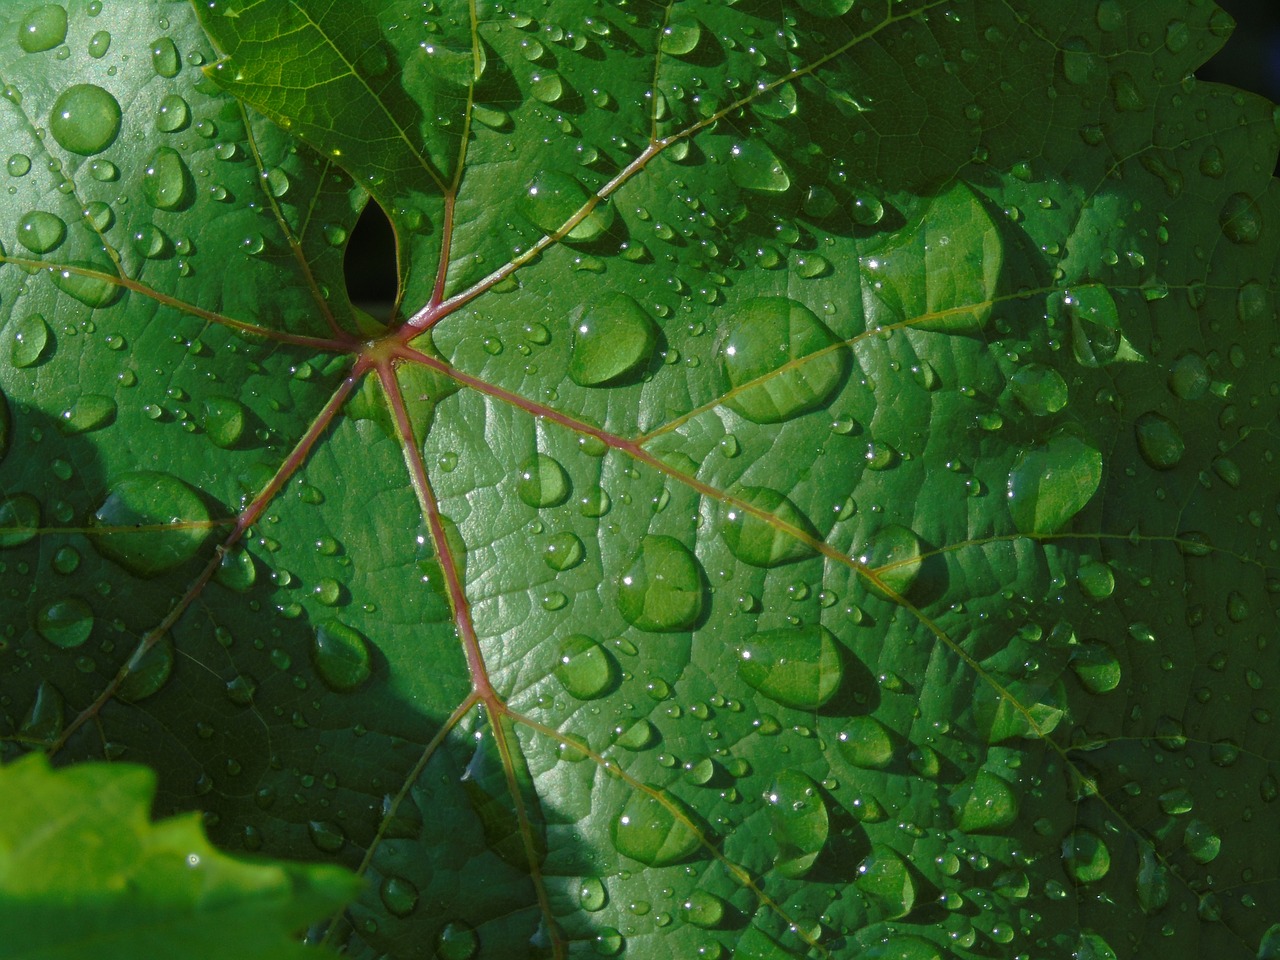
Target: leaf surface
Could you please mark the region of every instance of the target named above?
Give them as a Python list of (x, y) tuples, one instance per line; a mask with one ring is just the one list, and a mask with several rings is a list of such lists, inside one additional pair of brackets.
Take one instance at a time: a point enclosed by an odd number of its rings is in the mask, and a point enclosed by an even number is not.
[[(1203, 956), (1256, 957), (1276, 950), (1274, 721), (1277, 507), (1275, 108), (1267, 101), (1193, 79), (1232, 26), (1211, 4), (1104, 0), (1091, 12), (1034, 3), (849, 2), (499, 5), (219, 1), (197, 5), (81, 5), (12, 4), (0, 12), (9, 179), (0, 277), (7, 451), (0, 467), (5, 745), (70, 760), (126, 757), (159, 770), (161, 809), (199, 809), (222, 846), (350, 866), (367, 879), (365, 894), (317, 937), (356, 956), (1142, 957), (1181, 943)], [(400, 291), (391, 316), (373, 319), (347, 302), (341, 256), (369, 195), (396, 227)]]

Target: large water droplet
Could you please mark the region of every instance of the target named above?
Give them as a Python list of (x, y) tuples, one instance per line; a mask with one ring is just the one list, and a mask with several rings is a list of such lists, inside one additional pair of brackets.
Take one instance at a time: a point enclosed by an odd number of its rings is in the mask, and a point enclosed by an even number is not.
[(311, 648), (311, 661), (317, 674), (325, 685), (335, 690), (344, 692), (356, 688), (370, 677), (372, 671), (369, 647), (363, 635), (353, 628), (337, 620), (329, 620), (319, 625), (316, 629)]
[(399, 917), (406, 917), (413, 913), (417, 908), (419, 900), (419, 892), (417, 887), (407, 879), (393, 875), (385, 878), (379, 888), (379, 896), (387, 910), (393, 915)]
[(204, 401), (204, 428), (209, 438), (216, 446), (226, 449), (234, 447), (242, 435), (246, 424), (247, 412), (244, 406), (234, 399), (223, 397), (210, 397)]
[(1007, 492), (1009, 509), (1018, 530), (1025, 534), (1057, 532), (1088, 503), (1098, 488), (1102, 473), (1101, 453), (1085, 439), (1073, 433), (1064, 431), (1021, 452), (1016, 459), (1008, 475)]
[(479, 938), (475, 930), (468, 924), (462, 921), (453, 921), (448, 923), (441, 929), (436, 941), (435, 956), (441, 960), (471, 960), (479, 951)]
[(783, 493), (764, 487), (742, 487), (736, 494), (739, 499), (769, 514), (775, 521), (764, 519), (735, 504), (726, 507), (721, 532), (727, 546), (738, 559), (757, 567), (773, 567), (814, 555), (814, 549), (789, 530), (777, 525), (782, 524), (816, 540), (821, 539), (807, 517)]
[(791, 180), (782, 162), (764, 141), (759, 139), (750, 139), (731, 147), (728, 168), (729, 174), (734, 183), (745, 189), (759, 192), (780, 193), (790, 188)]
[(207, 537), (209, 516), (199, 496), (183, 482), (167, 474), (145, 471), (127, 474), (117, 481), (91, 520), (90, 540), (99, 553), (139, 576), (153, 577), (182, 565), (194, 557)]
[(26, 368), (34, 365), (40, 360), (51, 337), (51, 332), (43, 316), (39, 314), (31, 314), (16, 322), (10, 360), (15, 367)]
[(1109, 850), (1102, 838), (1088, 829), (1082, 828), (1075, 830), (1064, 839), (1062, 846), (1062, 856), (1065, 870), (1070, 878), (1080, 884), (1092, 883), (1102, 879), (1109, 870), (1111, 862)]
[[(581, 183), (572, 177), (555, 171), (541, 171), (527, 186), (518, 203), (520, 212), (536, 227), (549, 235), (557, 234), (565, 223), (587, 203), (591, 195)], [(566, 238), (571, 241), (588, 242), (595, 240), (608, 230), (614, 219), (613, 207), (600, 201), (587, 216), (567, 233)]]
[(76, 398), (71, 407), (61, 413), (59, 427), (65, 435), (74, 435), (89, 432), (106, 426), (114, 421), (117, 411), (116, 402), (110, 397), (94, 394), (85, 394)]
[(1234, 193), (1227, 199), (1220, 213), (1220, 225), (1224, 236), (1230, 241), (1237, 244), (1248, 245), (1257, 243), (1262, 234), (1264, 222), (1262, 210), (1252, 197), (1244, 193)]
[(842, 756), (852, 765), (865, 769), (886, 769), (893, 761), (895, 752), (892, 736), (889, 731), (881, 722), (870, 716), (856, 716), (846, 721), (844, 729), (837, 735), (837, 746)]
[(765, 794), (772, 830), (772, 837), (778, 848), (775, 860), (775, 869), (783, 876), (791, 878), (803, 877), (811, 869), (826, 844), (829, 828), (829, 820), (826, 805), (818, 786), (810, 777), (798, 771), (786, 770), (779, 773)]
[(817, 709), (829, 701), (838, 690), (843, 678), (843, 658), (834, 634), (821, 625), (811, 624), (806, 626), (759, 632), (740, 651), (738, 669), (740, 677), (749, 685), (771, 699), (783, 705), (805, 710)]
[(0, 499), (0, 548), (10, 548), (24, 545), (35, 537), (41, 521), (41, 511), (39, 501), (29, 494), (17, 493)]
[(560, 505), (567, 500), (571, 489), (568, 475), (558, 461), (544, 454), (536, 454), (521, 465), (515, 489), (520, 500), (531, 507), (543, 508)]
[(157, 642), (134, 656), (128, 664), (129, 671), (117, 691), (117, 696), (127, 702), (135, 702), (155, 694), (164, 686), (172, 672), (174, 661), (173, 644), (168, 636), (164, 636)]
[(1099, 694), (1109, 692), (1118, 686), (1122, 677), (1121, 667), (1113, 649), (1099, 641), (1086, 641), (1071, 650), (1070, 665), (1084, 687), (1092, 693)]
[(18, 37), (19, 45), (25, 52), (32, 53), (45, 51), (56, 47), (64, 42), (68, 25), (67, 12), (63, 6), (55, 4), (45, 4), (34, 9), (25, 17), (19, 28)]
[[(700, 845), (692, 814), (680, 800), (653, 787), (643, 790), (631, 790), (621, 812), (611, 825), (614, 844), (619, 853), (652, 867), (663, 867), (682, 861), (695, 852)], [(662, 800), (648, 791), (662, 793)]]
[(886, 845), (874, 844), (870, 854), (858, 865), (856, 881), (858, 891), (870, 900), (887, 919), (896, 919), (908, 915), (915, 905), (917, 893), (914, 876), (909, 865), (901, 855)]
[(123, 286), (108, 277), (114, 277), (111, 266), (87, 261), (69, 261), (63, 268), (52, 270), (51, 279), (57, 288), (90, 308), (97, 309), (109, 306), (122, 296)]
[(604, 696), (617, 686), (620, 674), (614, 657), (590, 637), (576, 633), (566, 638), (560, 646), (554, 671), (555, 676), (569, 694), (580, 700), (587, 700)]
[(659, 45), (662, 53), (678, 56), (685, 56), (693, 52), (697, 46), (702, 34), (701, 25), (697, 20), (690, 17), (675, 16), (671, 19), (663, 29)]
[(549, 537), (544, 548), (543, 557), (548, 566), (557, 571), (564, 571), (574, 568), (582, 562), (585, 556), (584, 544), (575, 534), (568, 532), (560, 532)]
[(966, 833), (993, 833), (1003, 831), (1017, 819), (1019, 808), (1018, 796), (1011, 784), (1003, 778), (987, 771), (979, 770), (969, 787), (969, 794), (960, 810), (957, 825), (960, 830)]
[(170, 147), (161, 147), (156, 150), (144, 171), (143, 192), (146, 199), (155, 208), (168, 211), (180, 210), (189, 205), (193, 191), (192, 177), (180, 154)]
[(91, 635), (95, 621), (92, 610), (83, 599), (71, 597), (50, 602), (39, 611), (36, 618), (36, 630), (45, 640), (63, 649), (71, 649), (81, 646)]
[(101, 59), (109, 51), (112, 38), (110, 32), (101, 30), (94, 33), (90, 39), (87, 50), (90, 56), (95, 59)]
[(1139, 450), (1144, 460), (1152, 467), (1159, 470), (1168, 470), (1177, 466), (1181, 461), (1185, 451), (1185, 442), (1177, 425), (1166, 417), (1153, 411), (1142, 414), (1136, 421), (1134, 428)]
[(705, 929), (717, 927), (724, 919), (726, 908), (725, 901), (713, 894), (702, 890), (695, 890), (680, 904), (680, 915), (686, 922)]
[(1066, 382), (1054, 368), (1034, 363), (1019, 368), (1011, 378), (1010, 383), (1013, 394), (1020, 404), (1030, 413), (1042, 416), (1058, 412), (1066, 406), (1068, 398), (1068, 390)]
[(595, 387), (615, 384), (626, 380), (646, 367), (651, 359), (658, 340), (659, 331), (645, 310), (630, 296), (620, 293), (608, 293), (595, 299), (580, 309), (572, 319), (571, 353), (568, 374), (572, 380), (582, 386)]
[(704, 580), (700, 566), (690, 550), (680, 541), (668, 536), (649, 535), (642, 538), (637, 552), (619, 582), (618, 601), (620, 612), (627, 621), (644, 630), (666, 632), (685, 630), (694, 625), (702, 614), (704, 603)]
[(747, 300), (736, 308), (734, 324), (720, 354), (732, 391), (724, 402), (732, 409), (756, 423), (777, 423), (825, 404), (840, 383), (849, 368), (848, 350), (832, 331), (807, 308), (789, 298), (764, 297)]
[(115, 141), (121, 126), (121, 108), (113, 95), (95, 84), (77, 84), (67, 88), (56, 100), (50, 117), (49, 128), (54, 138), (64, 149), (80, 155), (91, 155), (103, 151)]
[(602, 881), (595, 877), (587, 877), (582, 880), (579, 889), (579, 903), (584, 910), (591, 912), (596, 912), (602, 909), (608, 901), (607, 891)]
[(170, 133), (179, 131), (186, 127), (189, 122), (190, 114), (188, 105), (182, 97), (176, 94), (171, 94), (162, 99), (157, 109), (156, 118), (156, 128), (162, 132)]
[(154, 41), (151, 45), (151, 62), (156, 74), (165, 78), (171, 78), (177, 75), (181, 67), (181, 61), (179, 53), (173, 40), (167, 37), (163, 37)]
[(889, 524), (877, 531), (864, 549), (855, 559), (868, 568), (874, 578), (868, 583), (877, 594), (892, 599), (905, 596), (914, 584), (921, 570), (921, 541), (914, 531), (897, 524)]
[(66, 226), (63, 220), (55, 215), (44, 211), (32, 211), (23, 216), (18, 223), (18, 238), (20, 243), (33, 253), (42, 254), (56, 249), (66, 237)]

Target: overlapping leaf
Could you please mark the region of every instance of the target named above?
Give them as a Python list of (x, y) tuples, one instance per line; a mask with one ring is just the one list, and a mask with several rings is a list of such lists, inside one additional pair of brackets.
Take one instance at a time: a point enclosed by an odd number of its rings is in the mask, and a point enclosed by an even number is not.
[[(214, 838), (232, 847), (349, 864), (369, 887), (324, 935), (356, 957), (467, 956), (1151, 956), (1172, 937), (1203, 955), (1250, 957), (1275, 949), (1274, 780), (1275, 456), (1275, 121), (1271, 104), (1190, 77), (1230, 32), (1229, 20), (1204, 4), (1100, 2), (1088, 15), (1035, 3), (555, 4), (526, 13), (484, 4), (219, 3), (56, 9), (31, 3), (4, 10), (4, 141), (13, 145), (0, 288), (11, 426), (3, 473), (5, 743), (70, 759), (125, 756), (157, 767), (165, 805), (204, 808)], [(399, 234), (401, 301), (387, 331), (348, 306), (337, 267), (365, 189), (385, 208)]]

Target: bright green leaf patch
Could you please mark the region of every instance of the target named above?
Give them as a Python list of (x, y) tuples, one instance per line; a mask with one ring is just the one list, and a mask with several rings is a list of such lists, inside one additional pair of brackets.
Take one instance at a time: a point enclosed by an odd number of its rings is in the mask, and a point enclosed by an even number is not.
[[(1212, 4), (1178, 0), (731, 3), (164, 2), (15, 0), (0, 7), (0, 733), (6, 926), (33, 957), (153, 953), (298, 955), (300, 935), (355, 958), (892, 958), (1142, 958), (1179, 951), (1242, 960), (1275, 954), (1280, 787), (1276, 780), (1277, 406), (1277, 116), (1271, 103), (1194, 78), (1232, 29)], [(395, 228), (398, 289), (391, 304), (350, 304), (343, 266), (371, 201)]]

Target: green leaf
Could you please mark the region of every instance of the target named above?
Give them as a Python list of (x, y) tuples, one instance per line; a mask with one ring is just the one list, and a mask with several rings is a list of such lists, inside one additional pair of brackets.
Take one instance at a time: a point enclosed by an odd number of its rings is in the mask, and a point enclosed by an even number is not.
[(155, 772), (139, 765), (90, 763), (54, 772), (44, 757), (34, 753), (0, 768), (0, 799), (7, 814), (0, 828), (0, 924), (6, 932), (0, 955), (14, 958), (135, 957), (277, 958), (314, 956), (291, 936), (348, 900), (361, 886), (347, 871), (332, 866), (237, 860), (211, 847), (196, 814), (186, 814), (153, 824), (147, 816), (157, 788)]
[[(1277, 886), (1277, 509), (1277, 112), (1270, 102), (1194, 78), (1231, 32), (1229, 17), (1193, 0), (1106, 0), (1090, 5), (962, 0), (626, 3), (156, 2), (19, 0), (0, 8), (0, 177), (0, 751), (49, 753), (73, 777), (83, 761), (128, 760), (156, 771), (158, 816), (198, 809), (220, 848), (350, 868), (365, 885), (310, 936), (357, 958), (661, 957), (1142, 958), (1189, 943), (1197, 955), (1249, 959), (1276, 953)], [(399, 289), (391, 309), (349, 303), (342, 263), (370, 200), (395, 227)], [(21, 793), (11, 820), (36, 835), (51, 813)], [(52, 881), (53, 868), (21, 872), (17, 897)]]

